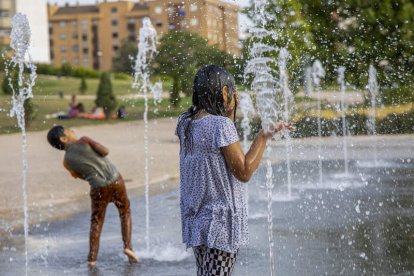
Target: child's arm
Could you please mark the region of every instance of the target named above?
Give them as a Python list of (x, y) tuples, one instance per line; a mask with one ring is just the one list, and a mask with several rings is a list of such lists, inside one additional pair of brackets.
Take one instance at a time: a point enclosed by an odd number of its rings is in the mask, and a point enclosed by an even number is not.
[(80, 141), (89, 144), (92, 148), (92, 149), (100, 155), (104, 157), (108, 155), (110, 150), (101, 144), (95, 141), (88, 137), (85, 136), (80, 138)]
[(267, 140), (271, 138), (275, 133), (281, 130), (286, 127), (290, 129), (292, 128), (289, 124), (281, 123), (275, 124), (275, 128), (274, 132), (266, 132), (263, 130), (260, 131), (254, 140), (249, 150), (245, 156), (242, 149), (241, 150), (240, 141), (227, 146), (221, 148), (226, 162), (234, 176), (239, 180), (243, 182), (248, 182), (253, 174), (260, 164), (264, 151), (266, 147)]
[(66, 169), (71, 173), (72, 177), (77, 178), (83, 179), (81, 176), (74, 171), (70, 169), (66, 161), (64, 160), (63, 164)]

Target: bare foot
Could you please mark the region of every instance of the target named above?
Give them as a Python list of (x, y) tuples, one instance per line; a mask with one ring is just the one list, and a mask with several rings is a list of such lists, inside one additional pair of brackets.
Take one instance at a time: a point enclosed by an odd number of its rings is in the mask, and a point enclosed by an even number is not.
[(90, 268), (94, 268), (96, 265), (96, 261), (88, 261), (88, 265)]
[(138, 263), (139, 261), (139, 259), (131, 249), (126, 248), (126, 249), (123, 250), (123, 252), (126, 256), (127, 254), (128, 260), (129, 258), (129, 263)]

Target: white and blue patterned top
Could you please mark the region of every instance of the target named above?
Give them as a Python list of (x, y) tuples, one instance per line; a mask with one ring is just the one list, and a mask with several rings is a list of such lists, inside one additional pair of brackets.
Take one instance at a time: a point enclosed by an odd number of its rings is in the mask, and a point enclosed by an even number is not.
[[(220, 148), (233, 144), (239, 140), (233, 121), (226, 117), (210, 115), (192, 121), (191, 130), (193, 141), (192, 151), (184, 152), (184, 130), (187, 122), (184, 122), (176, 132), (181, 141), (180, 166), (180, 199), (182, 230), (183, 241), (188, 248), (202, 245), (232, 253), (237, 252), (238, 248), (248, 242), (248, 221), (245, 198), (244, 185), (234, 177), (227, 165)], [(185, 113), (180, 116), (179, 121), (184, 117)]]

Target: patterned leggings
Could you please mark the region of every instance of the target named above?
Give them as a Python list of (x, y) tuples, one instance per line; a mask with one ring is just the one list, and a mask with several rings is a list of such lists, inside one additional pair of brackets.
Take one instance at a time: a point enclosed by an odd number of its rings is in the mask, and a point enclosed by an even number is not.
[(192, 248), (195, 255), (197, 267), (197, 276), (229, 276), (232, 274), (236, 260), (236, 253), (230, 253), (213, 248), (209, 248), (203, 245)]

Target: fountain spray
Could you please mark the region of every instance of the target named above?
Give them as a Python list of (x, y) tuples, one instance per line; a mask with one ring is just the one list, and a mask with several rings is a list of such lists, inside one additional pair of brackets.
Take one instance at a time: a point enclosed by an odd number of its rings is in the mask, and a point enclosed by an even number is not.
[[(265, 12), (269, 1), (263, 0), (254, 0), (254, 10), (259, 27), (251, 29), (254, 40), (250, 48), (250, 53), (251, 59), (247, 62), (245, 70), (245, 78), (252, 76), (251, 90), (255, 91), (257, 111), (262, 121), (262, 129), (269, 132), (278, 118), (278, 108), (276, 100), (276, 91), (279, 87), (279, 82), (277, 78), (278, 72), (272, 68), (275, 67), (275, 59), (268, 57), (277, 53), (278, 49), (268, 44), (270, 40), (277, 41), (277, 34), (266, 29), (266, 21), (273, 16)], [(267, 218), (268, 224), (270, 271), (271, 276), (274, 272), (274, 263), (273, 252), (274, 248), (273, 233), (273, 216), (272, 212), (273, 192), (273, 179), (272, 167), (270, 157), (271, 151), (271, 147), (267, 145), (266, 154), (266, 182), (268, 209), (268, 214)]]
[(145, 193), (146, 215), (146, 232), (145, 239), (147, 252), (151, 251), (150, 250), (149, 223), (149, 162), (148, 139), (148, 94), (151, 90), (149, 67), (150, 63), (154, 57), (156, 50), (157, 35), (156, 31), (152, 25), (150, 19), (146, 17), (143, 20), (143, 27), (139, 29), (138, 42), (138, 51), (135, 62), (134, 71), (134, 78), (132, 86), (134, 88), (144, 95), (144, 113), (143, 117), (144, 121), (144, 153), (145, 157), (144, 161), (145, 183)]
[(315, 60), (312, 67), (312, 77), (313, 83), (317, 91), (317, 107), (318, 111), (317, 115), (318, 131), (319, 142), (318, 143), (318, 156), (319, 164), (318, 162), (319, 170), (319, 185), (322, 186), (323, 184), (322, 160), (322, 151), (321, 147), (322, 141), (321, 136), (322, 138), (321, 121), (321, 108), (320, 91), (321, 89), (320, 84), (321, 78), (325, 78), (325, 71), (320, 61), (319, 60)]
[[(291, 106), (293, 102), (294, 97), (289, 88), (288, 81), (287, 64), (289, 57), (289, 53), (287, 49), (282, 48), (279, 53), (278, 65), (279, 69), (279, 86), (281, 90), (282, 103), (283, 107), (283, 120), (288, 123), (290, 119)], [(290, 133), (289, 129), (285, 129), (282, 134), (285, 139), (286, 159), (287, 175), (288, 198), (292, 199), (291, 184), (291, 166), (290, 155), (292, 151), (292, 147)]]
[(240, 94), (240, 103), (239, 107), (242, 114), (243, 118), (241, 122), (241, 127), (243, 130), (243, 149), (245, 153), (247, 153), (249, 144), (248, 143), (248, 137), (251, 133), (250, 118), (255, 112), (255, 111), (250, 95), (247, 93), (243, 92), (241, 93)]
[[(368, 90), (369, 92), (371, 103), (371, 107), (368, 120), (367, 123), (368, 130), (370, 135), (374, 138), (376, 134), (375, 118), (376, 114), (376, 98), (378, 94), (379, 89), (377, 79), (377, 72), (374, 66), (371, 64), (369, 68)], [(378, 162), (377, 159), (377, 148), (375, 139), (373, 143), (374, 151), (374, 160), (376, 166)]]
[[(26, 152), (27, 152), (27, 141), (25, 115), (25, 109), (24, 107), (25, 101), (33, 97), (32, 88), (35, 84), (36, 76), (36, 68), (32, 62), (28, 49), (29, 49), (31, 37), (31, 30), (27, 16), (20, 13), (18, 13), (12, 17), (11, 38), (10, 46), (13, 50), (14, 54), (10, 61), (5, 63), (5, 72), (7, 76), (9, 85), (12, 90), (12, 108), (10, 111), (10, 116), (12, 117), (16, 116), (18, 125), (22, 133), (22, 158), (23, 168), (22, 179), (23, 201), (24, 223), (25, 247), (25, 273), (28, 274), (28, 234), (29, 230), (28, 219), (27, 193), (26, 188), (26, 182), (28, 167)], [(16, 69), (18, 73), (17, 87), (13, 87), (13, 73)], [(30, 72), (28, 75), (24, 75), (25, 68)]]
[(341, 103), (342, 123), (343, 145), (344, 160), (345, 176), (348, 176), (348, 147), (347, 142), (349, 133), (347, 129), (346, 115), (345, 94), (346, 90), (345, 73), (346, 68), (342, 66), (341, 66), (337, 68), (338, 76), (337, 81), (340, 86), (341, 96)]
[[(255, 109), (254, 108), (253, 103), (249, 94), (245, 92), (241, 92), (243, 93), (240, 93), (240, 105), (239, 105), (243, 118), (241, 122), (241, 127), (243, 130), (243, 150), (245, 154), (246, 154), (249, 148), (248, 138), (251, 132), (250, 120), (250, 116), (251, 116), (255, 113)], [(249, 209), (248, 206), (248, 189), (249, 185), (245, 185), (245, 198), (247, 205), (247, 213)]]

